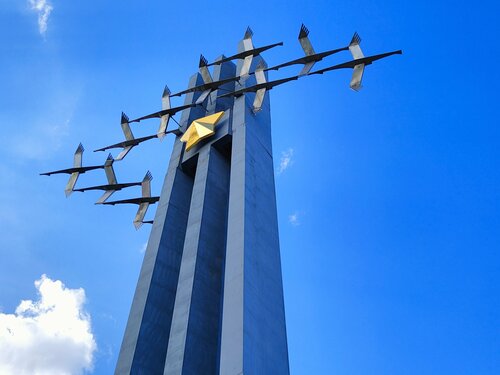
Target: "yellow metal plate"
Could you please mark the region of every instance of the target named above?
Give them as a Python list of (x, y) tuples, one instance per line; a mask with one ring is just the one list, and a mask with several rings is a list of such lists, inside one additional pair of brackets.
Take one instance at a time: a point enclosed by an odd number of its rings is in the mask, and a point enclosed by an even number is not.
[(202, 140), (207, 138), (215, 134), (215, 127), (219, 120), (224, 115), (224, 111), (222, 111), (217, 113), (204, 117), (194, 120), (183, 135), (180, 140), (186, 143), (186, 151), (188, 151)]

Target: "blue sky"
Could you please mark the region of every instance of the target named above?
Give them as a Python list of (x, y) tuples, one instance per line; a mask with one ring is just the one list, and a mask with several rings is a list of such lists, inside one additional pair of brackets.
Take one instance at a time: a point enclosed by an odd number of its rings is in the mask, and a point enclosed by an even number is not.
[[(2, 207), (0, 211), (0, 313), (11, 318), (22, 299), (38, 300), (34, 280), (61, 280), (57, 295), (81, 296), (79, 288), (85, 289), (85, 303), (74, 297), (72, 307), (87, 311), (97, 349), (94, 353), (92, 374), (108, 374), (113, 372), (150, 228), (146, 226), (136, 232), (132, 224), (135, 207), (100, 207), (93, 204), (99, 195), (74, 193), (68, 200), (64, 196), (65, 176), (41, 177), (37, 173), (69, 166), (79, 141), (85, 145), (84, 164), (101, 164), (107, 155), (90, 151), (121, 140), (119, 117), (122, 110), (134, 117), (158, 110), (164, 84), (176, 92), (186, 87), (189, 76), (196, 71), (200, 52), (210, 59), (233, 53), (248, 24), (253, 28), (256, 46), (283, 41), (285, 46), (266, 52), (265, 59), (273, 65), (302, 55), (296, 37), (302, 21), (311, 31), (310, 38), (317, 52), (346, 45), (355, 30), (360, 33), (365, 55), (403, 48), (404, 55), (391, 57), (367, 67), (361, 93), (349, 90), (350, 71), (340, 71), (302, 79), (271, 91), (274, 154), (291, 374), (381, 374), (498, 374), (500, 370), (500, 217), (500, 137), (498, 114), (498, 4), (492, 1), (385, 2), (357, 1), (217, 2), (53, 1), (0, 0), (0, 199)], [(133, 150), (115, 169), (119, 181), (137, 181), (149, 168), (153, 174), (153, 193), (159, 193), (173, 142), (169, 137), (162, 142), (151, 141)], [(80, 186), (103, 182), (103, 173), (86, 174), (79, 179)], [(327, 58), (316, 67), (324, 67), (351, 59), (347, 52)], [(137, 136), (156, 132), (154, 120), (133, 128)], [(270, 74), (274, 79), (297, 73), (298, 66)], [(286, 169), (279, 171), (282, 158), (290, 159)]]

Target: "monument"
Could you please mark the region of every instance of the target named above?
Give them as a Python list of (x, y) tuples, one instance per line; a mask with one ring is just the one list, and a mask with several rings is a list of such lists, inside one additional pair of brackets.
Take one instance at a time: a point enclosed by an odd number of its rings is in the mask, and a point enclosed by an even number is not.
[[(74, 168), (47, 173), (67, 173), (71, 175), (65, 192), (99, 189), (106, 191), (97, 203), (106, 204), (132, 203), (140, 205), (133, 224), (153, 223), (114, 375), (137, 374), (185, 375), (189, 374), (224, 375), (288, 375), (289, 367), (276, 203), (271, 130), (270, 99), (266, 92), (278, 85), (306, 76), (344, 68), (354, 69), (350, 87), (359, 91), (365, 66), (379, 59), (402, 51), (364, 57), (359, 47), (360, 39), (356, 33), (348, 46), (320, 53), (315, 52), (308, 38), (308, 30), (302, 25), (298, 38), (306, 56), (269, 68), (260, 54), (283, 43), (256, 48), (252, 44), (252, 32), (248, 28), (235, 56), (217, 58), (211, 65), (201, 56), (199, 72), (191, 76), (188, 89), (176, 94), (164, 91), (161, 111), (134, 120), (122, 115), (122, 127), (126, 141), (100, 149), (124, 148), (116, 160), (122, 160), (131, 148), (146, 140), (172, 133), (176, 136), (160, 197), (150, 197), (151, 174), (147, 173), (143, 182), (118, 184), (112, 168), (113, 158), (109, 156), (104, 166), (81, 167), (82, 146), (76, 151)], [(90, 188), (74, 189), (79, 174), (94, 169), (105, 169), (109, 184)], [(135, 139), (128, 124), (150, 118), (160, 118), (160, 128), (156, 135)], [(349, 49), (354, 57), (352, 61), (311, 72), (313, 65), (327, 56)], [(107, 200), (114, 191), (130, 186), (143, 184), (143, 197), (117, 201)], [(298, 76), (268, 82), (267, 72), (296, 64), (304, 65)], [(181, 110), (179, 129), (167, 131), (168, 119)], [(158, 202), (154, 220), (144, 221), (148, 205)], [(184, 105), (171, 109), (169, 97), (185, 95)], [(213, 65), (213, 77), (208, 70)]]

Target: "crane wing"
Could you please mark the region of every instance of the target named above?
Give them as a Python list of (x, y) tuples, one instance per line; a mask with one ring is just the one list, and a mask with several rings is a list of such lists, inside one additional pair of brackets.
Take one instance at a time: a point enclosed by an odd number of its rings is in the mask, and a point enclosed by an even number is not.
[(313, 67), (315, 65), (316, 61), (312, 61), (305, 64), (304, 65), (302, 69), (299, 73), (298, 75), (300, 76), (307, 75)]
[(196, 101), (195, 103), (198, 105), (198, 104), (202, 104), (204, 101), (212, 91), (212, 89), (207, 89), (202, 92), (202, 93)]
[[(256, 112), (260, 110), (265, 96), (266, 91), (266, 87), (264, 87), (257, 90), (256, 93), (253, 104), (253, 108), (254, 112)], [(257, 84), (263, 85), (267, 82), (264, 70), (266, 67), (265, 63), (262, 60), (257, 67), (255, 73), (256, 80)]]
[(142, 197), (151, 197), (151, 185), (152, 175), (150, 171), (147, 171), (147, 172), (142, 182)]
[(247, 55), (249, 56), (245, 56), (241, 69), (239, 73), (239, 76), (243, 77), (248, 75), (250, 70), (253, 59), (253, 55)]
[(121, 124), (122, 130), (124, 134), (126, 140), (134, 140), (134, 136), (133, 135), (129, 124), (129, 120), (128, 116), (124, 113), (122, 111), (121, 120)]
[(146, 202), (140, 204), (134, 219), (133, 223), (136, 229), (137, 230), (142, 226), (144, 218), (149, 207), (150, 203)]
[(134, 146), (131, 145), (131, 146), (124, 147), (123, 149), (116, 158), (115, 160), (119, 161), (123, 159)]
[(352, 77), (350, 84), (350, 88), (354, 90), (355, 91), (360, 91), (362, 87), (361, 84), (365, 66), (365, 64), (359, 64), (355, 66), (354, 65)]
[(105, 202), (116, 190), (106, 190), (103, 194), (98, 200), (96, 203), (97, 204), (101, 204)]
[(208, 62), (206, 58), (202, 55), (200, 55), (199, 66), (199, 70), (203, 80), (205, 84), (207, 84), (213, 82), (213, 80), (210, 73), (208, 69)]
[(164, 90), (162, 96), (162, 110), (170, 109), (171, 108), (170, 97), (171, 92), (167, 85), (165, 85)]
[(253, 33), (252, 29), (248, 26), (244, 35), (243, 39), (243, 43), (244, 51), (250, 51), (250, 50), (254, 49), (252, 38), (253, 37)]
[[(170, 113), (166, 113), (160, 116), (160, 124), (159, 128), (157, 132), (157, 136), (161, 141), (166, 134), (166, 132), (167, 128), (170, 117)], [(172, 108), (171, 107), (170, 98), (170, 93), (171, 93), (168, 87), (169, 86), (165, 86), (164, 91), (162, 97), (162, 109), (163, 111), (167, 111)]]
[(82, 158), (84, 150), (82, 143), (80, 143), (75, 152), (74, 157), (74, 167), (77, 168), (82, 166)]
[(298, 38), (302, 48), (306, 56), (310, 56), (315, 54), (314, 48), (313, 47), (308, 37), (309, 31), (306, 26), (302, 23)]
[(349, 48), (350, 51), (353, 57), (353, 59), (359, 59), (364, 57), (364, 55), (360, 47), (361, 39), (357, 32), (355, 32), (350, 43)]
[(112, 185), (117, 184), (117, 181), (115, 173), (113, 168), (113, 164), (114, 160), (111, 154), (109, 154), (104, 166), (104, 168), (107, 180), (108, 180), (108, 184)]
[(65, 189), (65, 193), (66, 197), (69, 197), (73, 191), (74, 187), (75, 186), (78, 179), (80, 173), (78, 172), (75, 172), (71, 173), (70, 177), (66, 185)]

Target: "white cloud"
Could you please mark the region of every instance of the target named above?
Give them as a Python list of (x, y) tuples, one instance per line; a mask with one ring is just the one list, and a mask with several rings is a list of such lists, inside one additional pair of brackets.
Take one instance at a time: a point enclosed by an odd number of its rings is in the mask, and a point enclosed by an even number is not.
[(294, 213), (289, 215), (288, 218), (289, 223), (293, 226), (297, 226), (300, 225), (299, 217), (299, 213), (297, 212)]
[(39, 30), (40, 34), (44, 36), (47, 30), (47, 26), (49, 17), (52, 10), (53, 10), (53, 6), (51, 4), (48, 0), (27, 0), (32, 10), (36, 11), (38, 14), (38, 22)]
[(287, 150), (282, 152), (282, 155), (280, 160), (280, 164), (278, 170), (278, 174), (282, 173), (293, 164), (293, 160), (292, 159), (294, 151), (291, 147)]
[(142, 246), (140, 250), (140, 253), (143, 254), (146, 252), (148, 242), (145, 242)]
[(90, 316), (82, 309), (86, 299), (84, 289), (69, 289), (59, 280), (54, 281), (44, 275), (34, 283), (39, 295), (39, 301), (22, 300), (14, 314), (8, 314), (0, 313), (0, 374), (5, 375), (76, 375), (92, 369), (93, 357), (96, 347), (96, 343), (91, 328)]

